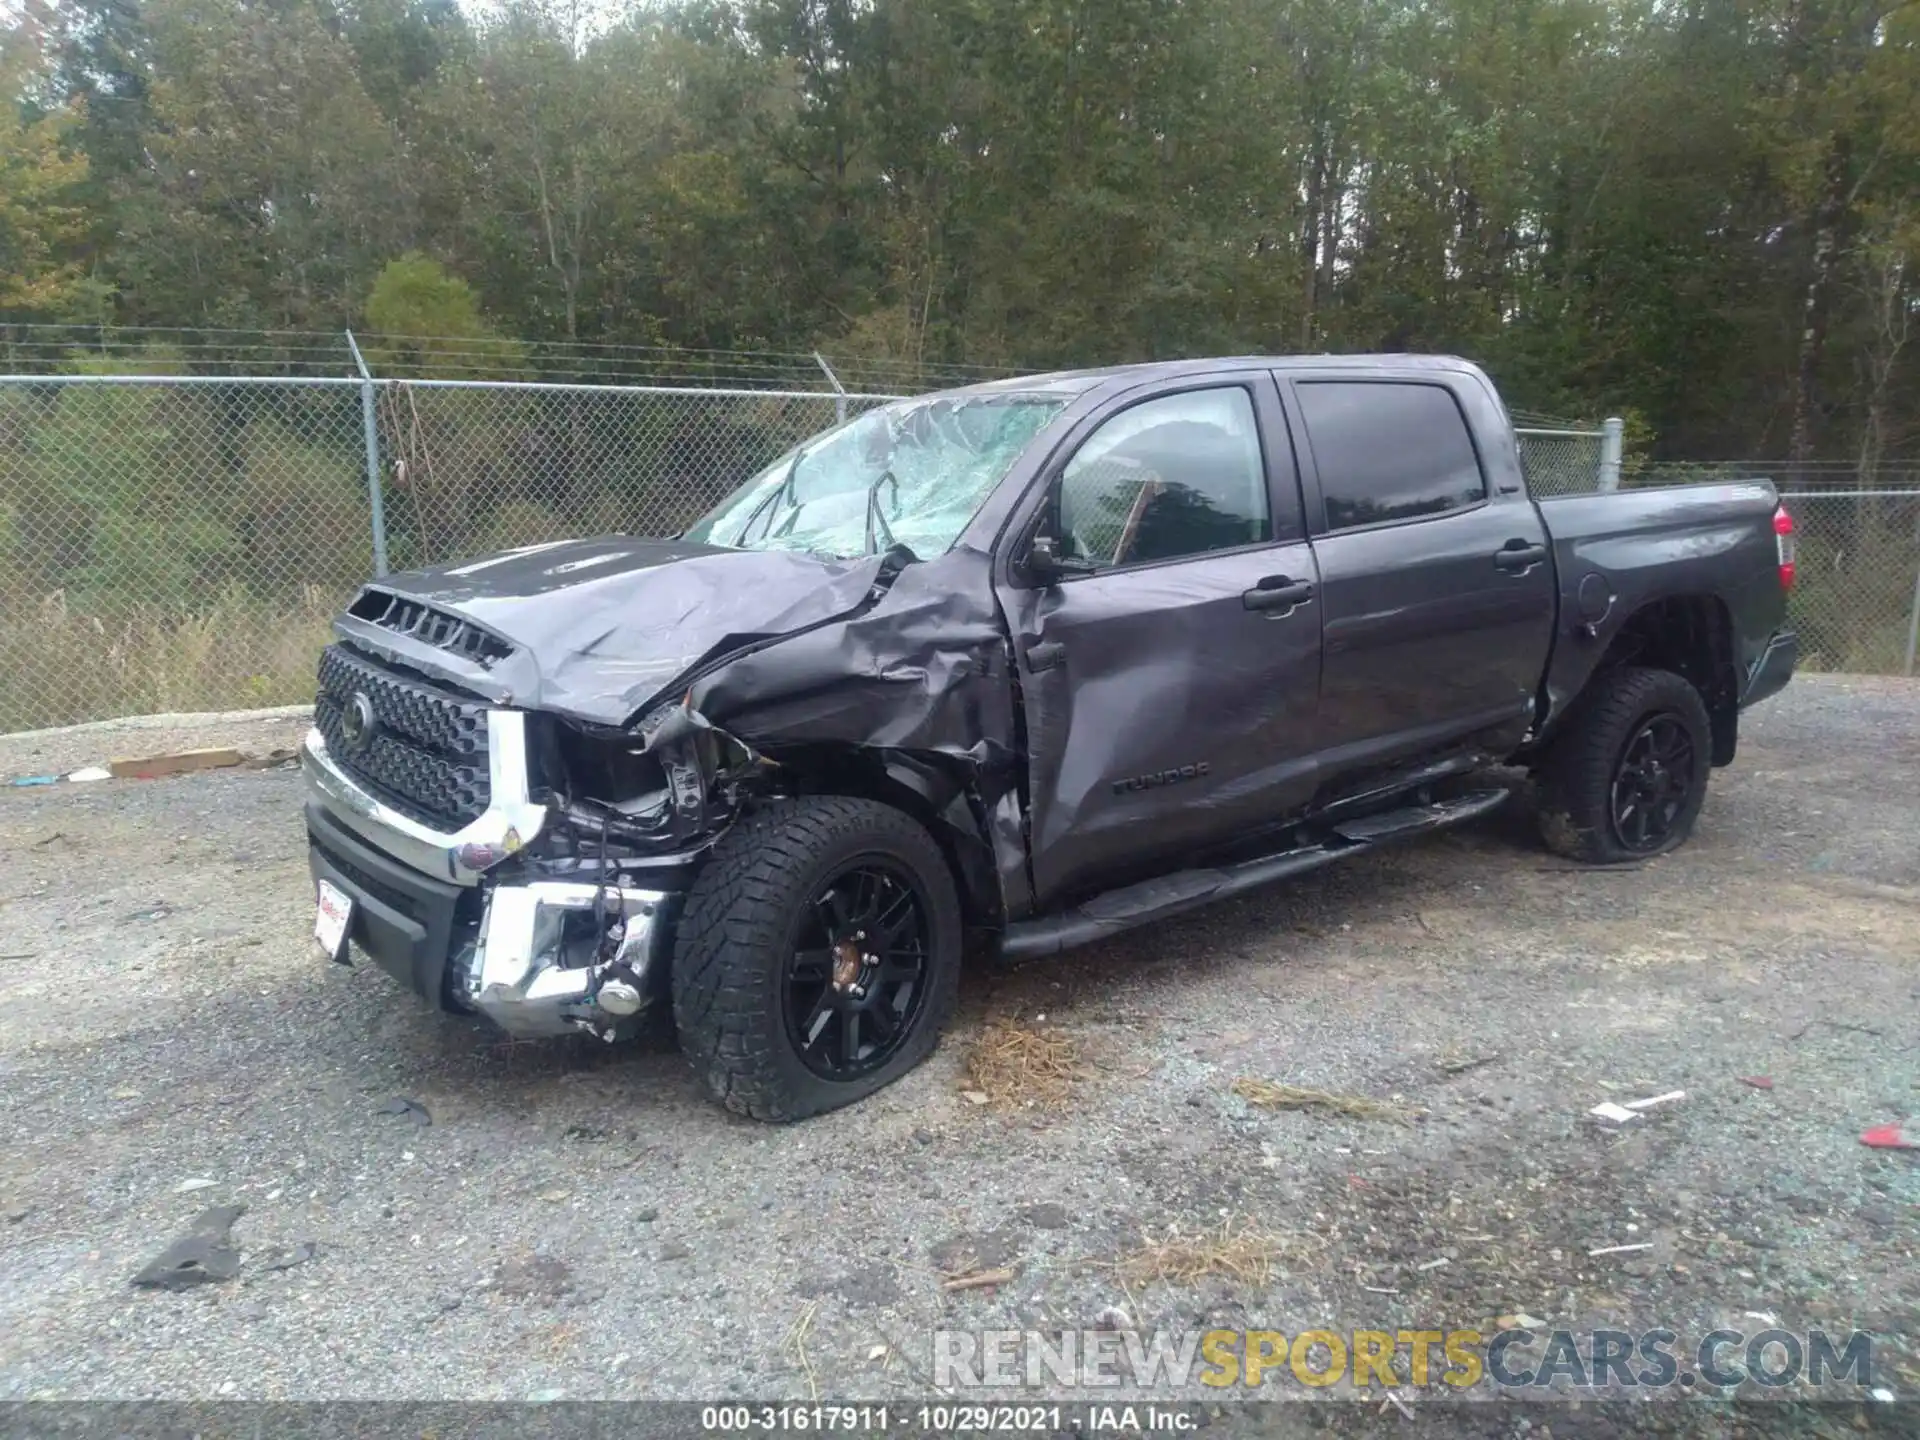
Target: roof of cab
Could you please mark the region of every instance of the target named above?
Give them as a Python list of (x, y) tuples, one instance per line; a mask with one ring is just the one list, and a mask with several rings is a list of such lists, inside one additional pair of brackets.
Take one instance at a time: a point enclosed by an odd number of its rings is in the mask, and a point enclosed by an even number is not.
[(1398, 354), (1320, 355), (1208, 357), (1144, 362), (1015, 376), (977, 383), (939, 393), (969, 395), (1052, 393), (1073, 396), (1113, 382), (1139, 382), (1242, 369), (1415, 369), (1454, 370), (1474, 368), (1469, 361), (1454, 355)]

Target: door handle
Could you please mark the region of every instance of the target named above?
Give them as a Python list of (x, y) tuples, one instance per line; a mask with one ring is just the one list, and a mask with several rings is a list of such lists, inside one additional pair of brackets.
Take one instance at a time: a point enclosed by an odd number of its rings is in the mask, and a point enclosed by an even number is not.
[(1493, 562), (1496, 568), (1509, 573), (1522, 573), (1543, 562), (1548, 554), (1546, 546), (1520, 539), (1512, 539), (1493, 555)]
[(1243, 592), (1243, 603), (1246, 609), (1253, 611), (1280, 612), (1288, 611), (1312, 599), (1314, 588), (1310, 582), (1292, 580), (1289, 576), (1264, 576), (1253, 588)]

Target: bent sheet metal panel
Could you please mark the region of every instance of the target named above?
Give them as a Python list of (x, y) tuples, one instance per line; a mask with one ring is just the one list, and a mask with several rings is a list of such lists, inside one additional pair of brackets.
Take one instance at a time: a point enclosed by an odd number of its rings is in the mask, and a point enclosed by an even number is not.
[(963, 547), (905, 569), (869, 607), (725, 662), (690, 687), (690, 706), (742, 741), (771, 754), (810, 745), (843, 745), (885, 756), (895, 754), (933, 761), (958, 778), (986, 823), (998, 875), (1004, 904), (1015, 913), (1024, 903), (1026, 855), (1022, 820), (1020, 747), (1006, 637), (992, 597), (989, 556)]
[(647, 741), (670, 767), (691, 764), (690, 729), (718, 727), (759, 751), (830, 743), (937, 759), (960, 778), (987, 830), (1007, 903), (1018, 908), (1026, 894), (1019, 755), (1006, 641), (993, 601), (988, 556), (965, 547), (894, 573), (895, 560), (883, 554), (843, 562), (783, 551), (741, 551), (612, 537), (545, 547), (475, 563), (390, 576), (377, 587), (470, 619), (515, 644), (514, 653), (489, 668), (347, 615), (336, 626), (355, 643), (504, 704), (543, 710), (602, 726), (632, 726), (667, 702), (688, 707), (691, 723), (650, 726)]
[(518, 552), (490, 560), (388, 576), (372, 588), (415, 599), (472, 621), (513, 644), (514, 652), (488, 668), (347, 616), (337, 628), (351, 638), (497, 700), (607, 726), (627, 723), (685, 674), (735, 649), (832, 620), (865, 604), (885, 560), (879, 555), (841, 562), (789, 551), (736, 551), (672, 541), (603, 537)]
[(1021, 676), (1031, 774), (1033, 872), (1042, 899), (1255, 828), (1306, 802), (1313, 793), (1320, 661), (1320, 608), (1309, 601), (1286, 613), (1249, 610), (1243, 597), (1269, 576), (1317, 577), (1310, 548), (1299, 543), (1211, 553), (1164, 565), (1114, 571), (1041, 589), (1008, 588), (1002, 595), (1023, 654), (1040, 645), (1059, 645), (1055, 662)]

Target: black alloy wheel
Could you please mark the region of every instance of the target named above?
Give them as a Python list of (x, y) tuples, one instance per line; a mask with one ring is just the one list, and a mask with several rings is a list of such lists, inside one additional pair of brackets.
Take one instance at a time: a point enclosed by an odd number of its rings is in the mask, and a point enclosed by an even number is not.
[(795, 1121), (852, 1103), (903, 1076), (931, 1054), (956, 1007), (965, 917), (952, 870), (938, 843), (911, 815), (864, 797), (816, 795), (761, 801), (734, 823), (697, 872), (678, 920), (671, 974), (674, 1019), (683, 1048), (716, 1098), (734, 1112), (774, 1122)]
[(1639, 862), (1674, 849), (1687, 840), (1703, 807), (1712, 766), (1713, 732), (1704, 700), (1692, 682), (1676, 672), (1642, 667), (1621, 667), (1596, 674), (1534, 767), (1541, 834), (1549, 848), (1571, 859), (1600, 864)]
[(787, 966), (782, 1000), (788, 1037), (808, 1070), (836, 1083), (856, 1080), (884, 1066), (911, 1032), (926, 1002), (929, 953), (928, 904), (911, 875), (877, 857), (862, 857), (836, 872), (809, 902), (799, 918), (794, 949)]
[(1676, 713), (1664, 712), (1649, 716), (1632, 735), (1621, 754), (1610, 789), (1610, 817), (1615, 838), (1622, 847), (1636, 854), (1655, 853), (1666, 846), (1693, 793), (1698, 756), (1686, 723)]

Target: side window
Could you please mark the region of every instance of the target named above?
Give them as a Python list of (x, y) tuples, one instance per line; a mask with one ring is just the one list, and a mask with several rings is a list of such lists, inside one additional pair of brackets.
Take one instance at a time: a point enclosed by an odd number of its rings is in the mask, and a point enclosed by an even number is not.
[(1443, 387), (1415, 382), (1299, 382), (1296, 389), (1318, 470), (1329, 530), (1442, 514), (1484, 502), (1488, 490), (1467, 425), (1452, 394)]
[(1267, 487), (1254, 408), (1246, 390), (1235, 386), (1170, 395), (1143, 403), (1110, 418), (1084, 442), (1062, 473), (1055, 498), (1061, 553), (1105, 568), (1171, 559), (1257, 543), (1271, 535)]

